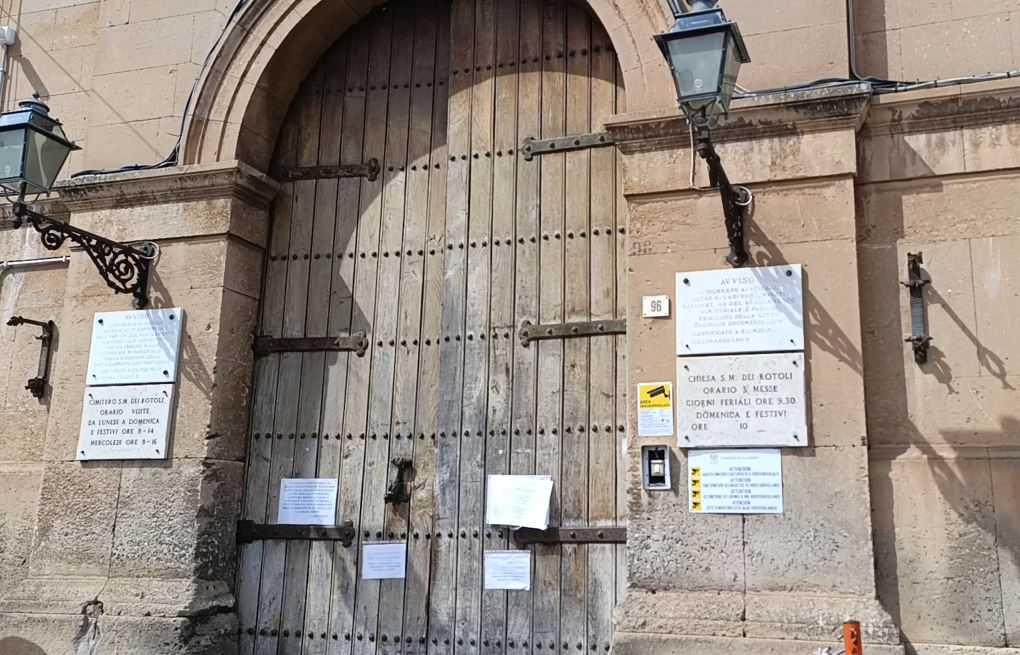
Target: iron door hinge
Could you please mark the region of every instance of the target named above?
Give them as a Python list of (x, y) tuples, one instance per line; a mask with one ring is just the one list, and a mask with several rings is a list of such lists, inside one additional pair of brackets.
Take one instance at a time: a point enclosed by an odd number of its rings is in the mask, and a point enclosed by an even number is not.
[(627, 543), (627, 527), (551, 527), (544, 530), (520, 528), (512, 532), (516, 546), (522, 547), (532, 544), (590, 544), (595, 543), (618, 544)]
[(28, 380), (25, 389), (30, 391), (34, 397), (41, 399), (45, 397), (49, 374), (52, 339), (56, 324), (51, 319), (44, 322), (13, 315), (6, 324), (10, 326), (18, 326), (26, 324), (34, 325), (41, 328), (41, 335), (35, 338), (41, 342), (38, 363), (37, 376)]
[(925, 278), (922, 274), (923, 253), (907, 253), (907, 263), (908, 281), (901, 283), (909, 289), (910, 297), (912, 335), (904, 340), (912, 345), (915, 360), (916, 364), (925, 364), (928, 359), (928, 351), (932, 338), (928, 333), (927, 318), (924, 303), (924, 287), (930, 284), (930, 278)]
[(256, 336), (253, 342), (253, 350), (256, 357), (262, 357), (273, 353), (296, 352), (353, 352), (360, 357), (364, 355), (368, 346), (367, 336), (363, 331), (347, 336), (290, 338), (278, 338), (266, 336)]
[(365, 178), (369, 181), (376, 181), (381, 169), (378, 159), (373, 158), (361, 164), (311, 166), (307, 167), (291, 167), (280, 169), (278, 173), (278, 179), (282, 182), (305, 180), (351, 178)]
[(352, 522), (348, 521), (341, 525), (301, 525), (279, 524), (257, 524), (249, 520), (242, 520), (237, 522), (237, 544), (245, 544), (265, 540), (290, 540), (333, 541), (340, 542), (347, 548), (353, 543), (356, 533)]
[(519, 337), (522, 345), (527, 346), (533, 341), (552, 339), (559, 339), (609, 335), (626, 334), (626, 319), (607, 319), (609, 320), (587, 321), (553, 324), (534, 324), (529, 321), (522, 322), (519, 332)]
[(613, 137), (608, 133), (591, 133), (585, 134), (545, 139), (536, 139), (532, 137), (525, 138), (519, 150), (526, 161), (530, 161), (536, 156), (554, 153), (614, 145)]

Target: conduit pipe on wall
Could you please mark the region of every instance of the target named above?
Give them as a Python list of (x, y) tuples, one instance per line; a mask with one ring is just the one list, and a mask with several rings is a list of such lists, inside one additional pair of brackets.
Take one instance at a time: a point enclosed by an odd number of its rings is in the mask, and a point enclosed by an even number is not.
[(9, 26), (0, 27), (0, 101), (1, 103), (6, 93), (7, 71), (9, 56), (9, 49), (16, 41), (16, 30)]
[(66, 255), (57, 257), (16, 260), (0, 261), (0, 293), (2, 289), (3, 280), (7, 271), (11, 270), (24, 269), (56, 265), (67, 265), (70, 261), (70, 255)]

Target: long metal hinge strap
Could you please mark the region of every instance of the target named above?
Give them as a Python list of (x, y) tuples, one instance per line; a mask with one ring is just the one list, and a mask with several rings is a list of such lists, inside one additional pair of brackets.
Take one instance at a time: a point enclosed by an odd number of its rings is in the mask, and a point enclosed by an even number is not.
[(530, 161), (534, 156), (553, 153), (614, 145), (614, 141), (610, 133), (590, 133), (586, 134), (546, 139), (536, 139), (532, 137), (525, 138), (520, 148), (525, 160)]
[(237, 541), (240, 545), (265, 540), (292, 540), (335, 541), (340, 542), (349, 547), (354, 541), (356, 534), (352, 522), (348, 521), (342, 525), (327, 526), (323, 525), (258, 524), (248, 520), (242, 520), (237, 522)]
[(533, 324), (529, 321), (523, 321), (518, 333), (522, 345), (527, 346), (533, 341), (553, 339), (575, 338), (606, 335), (626, 334), (626, 319), (609, 319), (607, 320), (573, 322), (557, 324)]
[(908, 275), (908, 281), (903, 283), (909, 290), (910, 298), (912, 335), (904, 341), (912, 344), (915, 360), (919, 364), (927, 363), (929, 346), (932, 339), (928, 333), (928, 329), (924, 304), (923, 288), (931, 281), (922, 276), (921, 265), (923, 261), (923, 253), (908, 253), (907, 271)]
[(301, 180), (332, 179), (345, 178), (365, 178), (371, 182), (377, 179), (381, 169), (378, 159), (372, 158), (366, 162), (359, 164), (314, 166), (304, 167), (291, 167), (280, 169), (279, 178), (282, 182)]
[(524, 528), (517, 529), (513, 533), (515, 543), (519, 546), (523, 546), (531, 544), (595, 543), (610, 543), (614, 544), (627, 543), (627, 527), (554, 527), (543, 530)]
[(360, 357), (364, 355), (368, 346), (368, 340), (365, 332), (358, 332), (348, 336), (285, 338), (277, 338), (266, 336), (257, 336), (253, 343), (253, 350), (256, 357), (261, 357), (273, 353), (296, 352), (353, 352)]

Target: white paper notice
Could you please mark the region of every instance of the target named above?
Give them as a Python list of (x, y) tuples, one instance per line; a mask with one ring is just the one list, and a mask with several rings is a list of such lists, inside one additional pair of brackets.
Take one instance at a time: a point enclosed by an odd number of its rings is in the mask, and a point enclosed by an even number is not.
[(278, 524), (314, 525), (334, 525), (335, 521), (338, 487), (338, 479), (332, 478), (289, 479), (284, 477), (281, 482), (278, 510)]
[(406, 574), (406, 542), (398, 542), (385, 542), (367, 543), (363, 545), (362, 560), (362, 579), (404, 579)]
[(782, 457), (779, 449), (744, 449), (740, 450), (688, 450), (689, 486), (689, 505), (691, 513), (746, 514), (782, 514), (784, 510), (782, 470)]
[(673, 436), (674, 430), (672, 391), (672, 382), (661, 382), (657, 383), (638, 383), (638, 437), (652, 437)]
[(486, 511), (486, 523), (492, 525), (501, 525), (542, 529), (547, 528), (553, 482), (548, 476), (506, 475), (488, 475), (487, 480)]
[(488, 551), (484, 553), (484, 589), (489, 590), (530, 590), (531, 564), (531, 552), (526, 550), (522, 551)]

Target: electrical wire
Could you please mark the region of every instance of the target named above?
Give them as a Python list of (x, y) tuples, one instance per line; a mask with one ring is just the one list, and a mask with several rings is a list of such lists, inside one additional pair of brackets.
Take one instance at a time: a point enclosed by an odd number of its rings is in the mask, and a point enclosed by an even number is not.
[(171, 151), (162, 161), (154, 164), (135, 164), (127, 165), (114, 169), (99, 170), (101, 169), (79, 171), (69, 176), (73, 178), (89, 175), (108, 175), (125, 172), (145, 170), (151, 170), (176, 166), (179, 160), (180, 150), (188, 116), (200, 81), (208, 67), (212, 57), (230, 27), (248, 0), (238, 0), (229, 14), (222, 29), (217, 36), (207, 53), (197, 73), (183, 109), (176, 142)]

